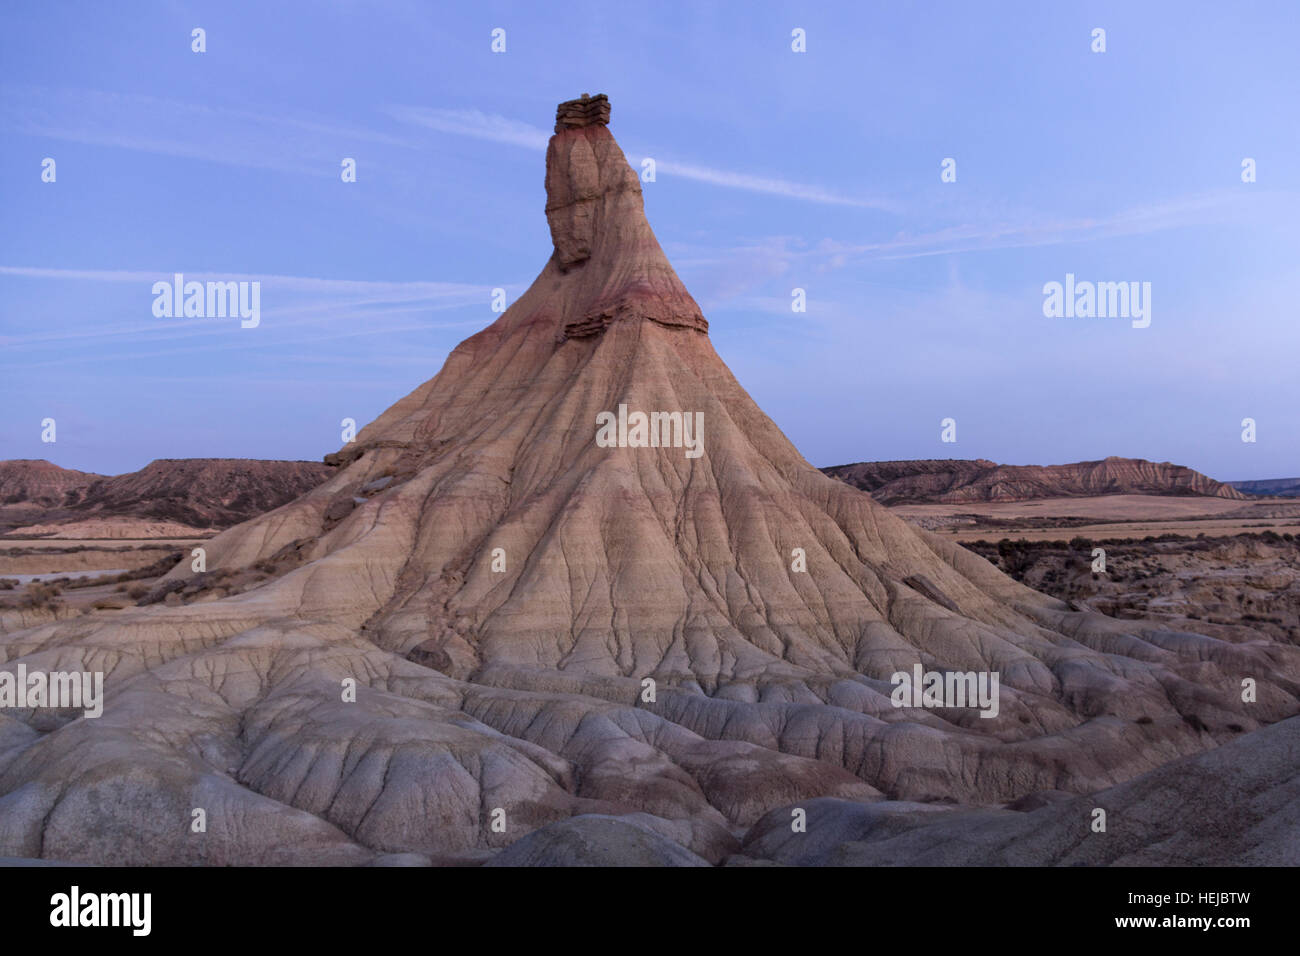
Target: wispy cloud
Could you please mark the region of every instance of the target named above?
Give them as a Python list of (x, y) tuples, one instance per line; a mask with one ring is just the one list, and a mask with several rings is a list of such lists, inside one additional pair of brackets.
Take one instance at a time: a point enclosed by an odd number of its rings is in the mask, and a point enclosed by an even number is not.
[[(18, 133), (246, 167), (325, 177), (336, 176), (339, 152), (360, 142), (408, 148), (418, 145), (400, 136), (316, 118), (282, 116), (184, 102), (158, 97), (89, 90), (56, 90), (34, 87), (0, 87), (0, 126)], [(779, 177), (715, 168), (655, 154), (657, 173), (705, 184), (805, 202), (901, 212), (899, 203), (881, 198), (846, 195), (826, 188)], [(404, 125), (538, 151), (545, 150), (551, 133), (534, 125), (483, 111), (396, 105), (382, 111)], [(638, 166), (646, 153), (631, 157)]]
[(1249, 194), (1226, 190), (1194, 196), (1182, 197), (1136, 206), (1097, 216), (1070, 218), (1040, 218), (960, 225), (911, 234), (901, 233), (883, 240), (859, 243), (824, 240), (807, 253), (826, 257), (829, 265), (838, 266), (853, 258), (900, 259), (990, 250), (1034, 247), (1151, 234), (1178, 228), (1215, 225), (1278, 216), (1285, 208), (1294, 211), (1300, 194), (1289, 193)]
[[(425, 333), (436, 330), (461, 330), (482, 327), (483, 321), (475, 319), (453, 322), (433, 323), (426, 321), (396, 325), (367, 324), (356, 328), (324, 334), (316, 332), (306, 336), (283, 336), (272, 339), (252, 336), (238, 329), (207, 326), (208, 334), (225, 339), (219, 345), (209, 341), (199, 345), (141, 351), (113, 352), (109, 358), (118, 363), (174, 358), (178, 356), (210, 356), (215, 353), (236, 352), (254, 353), (263, 356), (275, 356), (297, 365), (297, 350), (304, 346), (362, 337), (382, 336), (389, 340), (404, 333)], [(105, 355), (87, 351), (79, 351), (40, 361), (25, 361), (0, 368), (23, 369), (57, 367), (88, 363), (101, 365), (107, 360)], [(164, 338), (191, 338), (195, 335), (169, 336)], [(352, 320), (358, 317), (349, 313), (342, 316)], [(270, 322), (264, 318), (263, 327), (272, 327)]]
[(1173, 198), (1087, 217), (1035, 217), (1031, 212), (994, 221), (955, 225), (861, 241), (826, 238), (816, 242), (793, 236), (771, 236), (720, 246), (675, 242), (664, 245), (678, 268), (691, 275), (691, 284), (714, 308), (726, 304), (730, 309), (741, 296), (772, 278), (796, 268), (804, 272), (830, 272), (859, 262), (897, 260), (1102, 241), (1187, 228), (1237, 224), (1293, 223), (1300, 215), (1300, 193), (1283, 192), (1255, 193), (1226, 190), (1195, 196)]
[[(295, 292), (314, 292), (341, 295), (381, 296), (389, 300), (409, 301), (440, 298), (482, 297), (490, 290), (487, 286), (430, 281), (387, 281), (336, 279), (270, 274), (183, 272), (187, 280), (204, 281), (257, 281)], [(142, 271), (138, 270), (92, 270), (0, 265), (0, 274), (36, 278), (109, 282), (139, 282), (170, 281), (175, 270)]]
[(388, 106), (384, 112), (400, 122), (451, 134), (536, 150), (545, 150), (551, 134), (533, 125), (477, 110), (460, 110), (405, 106)]
[[(385, 324), (392, 318), (480, 305), (486, 314), (491, 293), (490, 287), (459, 283), (420, 281), (376, 281), (265, 274), (185, 272), (185, 281), (256, 281), (263, 284), (263, 327), (271, 337), (260, 344), (274, 346), (302, 341), (277, 338), (280, 332), (297, 327), (314, 327), (313, 342), (354, 334), (324, 335), (325, 326), (352, 326), (365, 330), (356, 334), (376, 334), (400, 331), (419, 326)], [(229, 329), (215, 322), (184, 323), (151, 321), (106, 325), (98, 313), (91, 320), (57, 329), (43, 328), (26, 335), (0, 336), (0, 343), (10, 352), (64, 343), (144, 338), (155, 343), (170, 340), (205, 339), (227, 333)], [(135, 284), (142, 290), (137, 310), (127, 310), (147, 317), (151, 311), (153, 282), (172, 280), (172, 271), (67, 269), (0, 265), (0, 275), (48, 281)], [(440, 323), (425, 322), (424, 328), (458, 328), (483, 325), (481, 317), (462, 322)], [(510, 294), (523, 286), (517, 283), (505, 287)], [(94, 359), (95, 353), (64, 361)], [(280, 295), (279, 301), (268, 301), (267, 294)], [(168, 353), (139, 353), (143, 357)]]
[(315, 117), (274, 115), (179, 101), (160, 97), (89, 90), (71, 90), (9, 85), (0, 88), (0, 127), (15, 133), (219, 163), (227, 165), (317, 176), (337, 176), (340, 150), (364, 143), (403, 147), (410, 145), (399, 137)]
[(893, 213), (901, 212), (900, 204), (887, 200), (846, 196), (820, 187), (786, 180), (717, 169), (669, 160), (656, 160), (657, 172), (718, 186), (816, 203), (876, 209)]
[[(656, 173), (711, 185), (815, 203), (871, 208), (897, 212), (897, 204), (883, 200), (842, 195), (821, 187), (773, 177), (713, 168), (656, 156)], [(385, 112), (398, 121), (452, 135), (457, 135), (535, 150), (546, 149), (551, 133), (530, 124), (475, 110), (458, 110), (398, 105), (387, 107)], [(635, 166), (648, 156), (639, 154), (630, 157)]]

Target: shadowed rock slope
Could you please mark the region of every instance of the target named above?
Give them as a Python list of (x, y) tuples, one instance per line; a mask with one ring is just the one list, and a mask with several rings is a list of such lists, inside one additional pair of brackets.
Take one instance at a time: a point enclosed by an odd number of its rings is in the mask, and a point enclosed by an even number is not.
[(824, 468), (823, 472), (871, 494), (883, 504), (990, 502), (1121, 494), (1207, 496), (1246, 500), (1248, 496), (1229, 484), (1220, 482), (1184, 466), (1111, 456), (1105, 460), (1046, 466), (1003, 466), (987, 460), (922, 460), (865, 462)]
[(1270, 496), (1300, 497), (1300, 478), (1272, 479), (1230, 482), (1229, 484), (1236, 489), (1249, 495)]
[[(742, 832), (771, 809), (814, 797), (999, 804), (1042, 789), (1092, 792), (1297, 712), (1300, 649), (1255, 636), (1233, 642), (1082, 612), (1017, 584), (971, 553), (907, 525), (863, 493), (814, 469), (752, 401), (714, 351), (700, 310), (671, 268), (644, 218), (640, 183), (605, 125), (605, 109), (568, 103), (547, 152), (546, 193), (554, 252), (534, 284), (494, 324), (457, 346), (438, 375), (400, 400), (330, 459), (338, 473), (297, 500), (208, 541), (207, 574), (258, 563), (275, 574), (257, 589), (219, 600), (196, 603), (135, 609), (7, 633), (0, 646), (9, 666), (105, 670), (108, 703), (98, 721), (18, 711), (0, 716), (0, 855), (120, 862), (336, 862), (481, 860), (548, 824), (581, 817), (504, 860), (574, 859), (596, 843), (645, 861), (719, 863), (737, 850)], [(924, 667), (1000, 673), (1000, 713), (892, 707), (890, 673)], [(618, 409), (702, 414), (702, 455), (679, 447), (601, 447), (596, 423)], [(189, 833), (192, 807), (207, 809), (207, 834)], [(1258, 702), (1241, 702), (1242, 678), (1258, 682)], [(171, 577), (196, 577), (184, 561)]]

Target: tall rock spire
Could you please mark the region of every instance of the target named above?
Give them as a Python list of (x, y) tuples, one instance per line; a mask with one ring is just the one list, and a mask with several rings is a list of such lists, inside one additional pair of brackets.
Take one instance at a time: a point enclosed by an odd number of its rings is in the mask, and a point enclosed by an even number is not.
[(552, 264), (560, 274), (573, 277), (564, 286), (571, 294), (559, 337), (563, 339), (601, 333), (611, 322), (625, 318), (644, 318), (670, 326), (683, 326), (707, 332), (708, 323), (664, 255), (646, 219), (640, 180), (607, 127), (611, 109), (606, 95), (584, 96), (558, 105), (555, 131), (547, 150), (546, 179), (546, 214), (553, 242)]

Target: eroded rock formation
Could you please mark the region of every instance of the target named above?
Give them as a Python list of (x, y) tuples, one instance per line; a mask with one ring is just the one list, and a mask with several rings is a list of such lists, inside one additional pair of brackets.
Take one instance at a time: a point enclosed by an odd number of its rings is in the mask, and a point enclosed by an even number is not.
[[(905, 524), (865, 494), (814, 469), (748, 396), (712, 348), (706, 324), (645, 223), (638, 181), (602, 120), (560, 128), (547, 150), (547, 209), (555, 250), (536, 282), (493, 324), (456, 347), (437, 376), (394, 404), (334, 457), (336, 474), (294, 502), (209, 540), (208, 570), (273, 562), (276, 575), (255, 590), (206, 603), (142, 608), (28, 628), (0, 638), (6, 666), (101, 669), (107, 674), (104, 717), (5, 712), (0, 717), (0, 855), (137, 863), (477, 861), (555, 823), (506, 859), (571, 861), (591, 844), (622, 846), (639, 861), (719, 863), (738, 851), (743, 832), (772, 810), (815, 798), (1002, 804), (1041, 790), (1090, 793), (1297, 712), (1300, 649), (1256, 635), (1236, 642), (1078, 611), (1016, 583), (970, 552)], [(894, 708), (889, 677), (918, 663), (929, 669), (998, 672), (1002, 690), (998, 717), (985, 719), (973, 708)], [(677, 447), (602, 447), (594, 440), (598, 417), (619, 408), (703, 413), (704, 455), (690, 459)], [(188, 832), (192, 807), (207, 808), (207, 834)], [(1242, 702), (1244, 677), (1257, 681), (1257, 702)], [(194, 576), (184, 561), (171, 577)]]

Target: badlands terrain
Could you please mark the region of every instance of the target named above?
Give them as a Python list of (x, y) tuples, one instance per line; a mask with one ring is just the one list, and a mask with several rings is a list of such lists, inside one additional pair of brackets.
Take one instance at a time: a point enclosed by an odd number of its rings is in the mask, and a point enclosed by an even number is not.
[(156, 460), (139, 471), (112, 477), (64, 469), (44, 460), (14, 460), (0, 462), (0, 533), (16, 537), (47, 537), (142, 538), (181, 534), (207, 533), (229, 527), (288, 502), (325, 480), (331, 470), (320, 462), (229, 459)]
[[(117, 864), (697, 865), (979, 863), (1300, 863), (1300, 652), (1293, 631), (1244, 619), (1227, 626), (1160, 613), (1112, 618), (1082, 600), (1040, 593), (943, 533), (905, 519), (861, 489), (813, 468), (749, 397), (711, 346), (706, 319), (669, 264), (644, 217), (640, 182), (609, 131), (609, 101), (587, 97), (560, 105), (546, 158), (545, 208), (553, 249), (535, 283), (492, 325), (458, 345), (439, 372), (330, 455), (324, 481), (202, 542), (205, 568), (197, 570), (185, 539), (163, 573), (118, 582), (139, 595), (76, 610), (53, 596), (0, 610), (0, 669), (103, 672), (103, 716), (36, 708), (0, 710), (0, 857)], [(995, 717), (969, 706), (893, 706), (891, 675), (914, 670), (998, 674), (1001, 692)], [(667, 415), (653, 445), (635, 438), (639, 412)], [(1232, 490), (1199, 500), (1248, 505)], [(1093, 830), (1095, 808), (1107, 810), (1107, 831)], [(151, 516), (200, 528), (179, 512)], [(619, 421), (612, 446), (597, 428)]]
[[(1121, 618), (1165, 618), (1172, 625), (1216, 633), (1235, 628), (1262, 630), (1281, 640), (1300, 645), (1300, 503), (1287, 497), (1253, 497), (1240, 493), (1240, 486), (1284, 488), (1286, 481), (1220, 483), (1179, 465), (1113, 458), (1104, 461), (1038, 468), (999, 466), (983, 461), (867, 462), (825, 470), (894, 503), (893, 512), (917, 525), (958, 541), (1019, 581), (1074, 604)], [(1094, 557), (1096, 547), (1105, 551), (1101, 566)]]
[(1240, 500), (1250, 497), (1245, 493), (1184, 466), (1111, 456), (1105, 460), (1048, 466), (1003, 466), (987, 460), (931, 460), (864, 462), (822, 469), (827, 473), (865, 491), (884, 504), (897, 504), (906, 502), (957, 503), (1022, 501), (1032, 499), (1131, 494), (1212, 496)]

